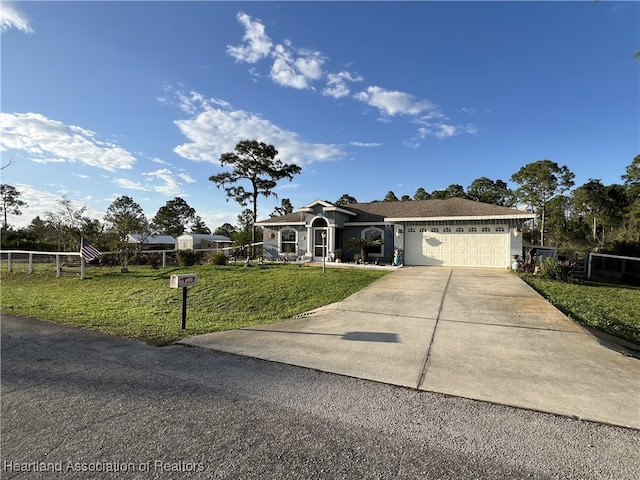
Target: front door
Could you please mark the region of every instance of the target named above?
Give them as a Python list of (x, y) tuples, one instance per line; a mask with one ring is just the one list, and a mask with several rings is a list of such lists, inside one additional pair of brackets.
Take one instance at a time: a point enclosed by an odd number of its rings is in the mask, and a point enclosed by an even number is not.
[[(327, 247), (328, 237), (326, 228), (314, 228), (314, 244), (313, 248), (314, 254), (314, 260), (321, 260), (327, 253)], [(324, 235), (325, 238), (323, 238), (323, 233)]]

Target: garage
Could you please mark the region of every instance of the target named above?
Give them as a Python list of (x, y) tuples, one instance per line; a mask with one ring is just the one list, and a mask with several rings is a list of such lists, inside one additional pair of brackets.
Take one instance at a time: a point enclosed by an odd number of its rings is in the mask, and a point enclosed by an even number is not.
[(434, 265), (505, 268), (509, 266), (510, 258), (510, 241), (509, 229), (502, 225), (481, 226), (471, 225), (440, 225), (436, 226), (411, 226), (407, 228), (405, 240), (405, 260), (408, 265)]

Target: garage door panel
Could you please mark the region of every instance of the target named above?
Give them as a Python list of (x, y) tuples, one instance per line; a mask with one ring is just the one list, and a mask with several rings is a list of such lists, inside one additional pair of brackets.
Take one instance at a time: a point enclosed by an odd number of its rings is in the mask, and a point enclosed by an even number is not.
[[(416, 265), (438, 265), (496, 267), (504, 268), (508, 266), (509, 238), (508, 231), (504, 233), (486, 232), (455, 232), (457, 227), (451, 227), (451, 232), (444, 233), (425, 231), (407, 232), (405, 239), (405, 255), (407, 264)], [(439, 227), (442, 231), (446, 226)]]
[(470, 256), (466, 258), (466, 266), (480, 266), (480, 259), (476, 256)]

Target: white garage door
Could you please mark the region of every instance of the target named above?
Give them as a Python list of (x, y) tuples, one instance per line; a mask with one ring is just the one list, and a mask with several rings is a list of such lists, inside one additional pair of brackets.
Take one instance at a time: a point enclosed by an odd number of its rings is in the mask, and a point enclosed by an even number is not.
[(443, 226), (436, 227), (411, 227), (407, 228), (405, 239), (405, 264), (410, 265), (433, 265), (490, 267), (505, 268), (509, 266), (509, 237), (508, 228), (500, 226), (475, 227)]

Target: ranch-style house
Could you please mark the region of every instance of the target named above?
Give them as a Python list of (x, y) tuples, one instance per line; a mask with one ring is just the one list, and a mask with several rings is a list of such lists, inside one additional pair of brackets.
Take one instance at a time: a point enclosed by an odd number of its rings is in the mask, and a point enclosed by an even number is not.
[(313, 261), (322, 260), (335, 261), (337, 251), (343, 261), (352, 261), (359, 251), (348, 249), (347, 240), (351, 238), (381, 238), (383, 245), (368, 253), (369, 262), (391, 263), (395, 252), (400, 252), (404, 265), (430, 265), (509, 268), (513, 256), (522, 256), (522, 224), (534, 218), (534, 214), (512, 208), (493, 205), (460, 198), (433, 200), (357, 203), (340, 206), (319, 199), (292, 213), (257, 222), (258, 226), (263, 227), (264, 255), (266, 259), (279, 259)]

